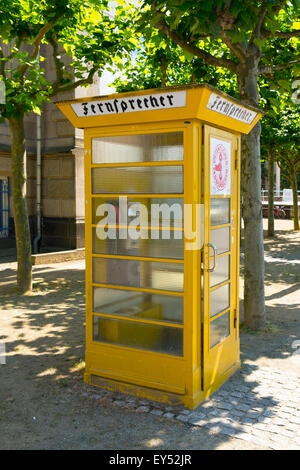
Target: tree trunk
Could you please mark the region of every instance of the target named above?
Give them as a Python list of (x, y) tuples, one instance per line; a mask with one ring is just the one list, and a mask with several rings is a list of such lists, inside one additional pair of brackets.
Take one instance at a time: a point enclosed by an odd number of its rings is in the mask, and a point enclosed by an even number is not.
[(31, 241), (26, 199), (26, 155), (24, 129), (24, 114), (19, 119), (10, 117), (9, 121), (12, 147), (11, 165), (12, 171), (12, 187), (14, 219), (17, 253), (18, 268), (17, 269), (17, 281), (18, 287), (21, 293), (25, 293), (32, 290), (32, 274), (31, 251)]
[(290, 174), (290, 183), (292, 188), (293, 196), (293, 214), (294, 226), (294, 230), (298, 230), (300, 229), (299, 224), (299, 210), (298, 201), (297, 188), (297, 184), (296, 173), (294, 165), (291, 163), (289, 176)]
[(269, 151), (268, 154), (268, 236), (270, 237), (274, 237), (275, 232), (274, 231), (274, 155), (272, 151)]
[[(245, 325), (250, 328), (255, 329), (263, 327), (265, 323), (264, 267), (263, 225), (261, 195), (261, 174), (260, 151), (260, 142), (261, 126), (259, 121), (249, 134), (242, 136), (242, 166), (241, 177), (243, 200), (244, 242), (244, 317)], [(241, 103), (258, 106), (259, 98), (257, 81), (258, 75), (258, 66), (259, 58), (257, 53), (249, 58), (239, 67), (238, 78)]]

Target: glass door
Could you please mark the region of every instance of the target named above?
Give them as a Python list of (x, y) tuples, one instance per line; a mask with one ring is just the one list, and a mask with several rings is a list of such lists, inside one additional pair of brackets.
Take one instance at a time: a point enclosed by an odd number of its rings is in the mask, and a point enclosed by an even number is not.
[(90, 181), (88, 181), (90, 196), (90, 205), (87, 235), (87, 349), (92, 352), (86, 356), (90, 368), (97, 369), (99, 374), (125, 381), (153, 387), (159, 382), (161, 388), (183, 393), (183, 375), (175, 376), (178, 369), (174, 362), (182, 362), (184, 355), (184, 243), (183, 230), (184, 164), (182, 131), (158, 132), (148, 133), (101, 136), (92, 135), (90, 140), (91, 156)]
[(239, 351), (237, 328), (237, 315), (238, 309), (237, 284), (239, 280), (239, 265), (238, 261), (239, 237), (239, 207), (238, 184), (239, 172), (237, 163), (238, 137), (220, 130), (204, 126), (205, 138), (203, 192), (204, 214), (204, 238), (202, 264), (203, 274), (203, 308), (202, 317), (204, 334), (203, 338), (204, 390), (208, 390), (238, 361)]

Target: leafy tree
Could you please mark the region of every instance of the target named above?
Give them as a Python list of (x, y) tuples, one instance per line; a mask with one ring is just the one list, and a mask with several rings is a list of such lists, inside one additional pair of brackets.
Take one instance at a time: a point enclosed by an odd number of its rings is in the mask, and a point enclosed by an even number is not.
[[(4, 82), (6, 90), (6, 103), (0, 105), (1, 118), (8, 120), (10, 129), (12, 154), (11, 158), (14, 217), (18, 258), (18, 269), (17, 276), (18, 286), (21, 292), (31, 291), (32, 285), (31, 244), (25, 194), (25, 151), (24, 116), (30, 112), (40, 113), (43, 103), (58, 93), (70, 91), (79, 86), (85, 86), (92, 83), (96, 72), (101, 73), (106, 64), (110, 64), (115, 57), (123, 57), (135, 44), (130, 27), (131, 23), (127, 14), (127, 7), (123, 7), (121, 1), (114, 9), (113, 16), (108, 9), (108, 0), (41, 0), (37, 2), (33, 0), (0, 0), (0, 80)], [(45, 78), (44, 70), (39, 65), (39, 60), (46, 60), (39, 52), (41, 44), (47, 44), (52, 51), (57, 77), (51, 82)], [(61, 55), (69, 57), (70, 66), (66, 66), (66, 62)], [(9, 45), (9, 53), (5, 54), (5, 44)]]
[[(273, 74), (259, 77), (259, 82), (261, 97), (260, 103), (263, 103), (265, 115), (263, 116), (262, 123), (261, 148), (262, 158), (268, 162), (268, 235), (272, 237), (275, 235), (274, 224), (274, 165), (277, 160), (279, 155), (277, 151), (282, 144), (279, 140), (278, 136), (283, 134), (282, 125), (285, 129), (285, 142), (286, 148), (295, 149), (294, 140), (297, 134), (297, 129), (291, 124), (299, 122), (300, 115), (298, 106), (293, 103), (293, 90), (295, 81), (291, 80), (292, 76), (291, 71), (287, 69), (282, 69)], [(270, 44), (272, 54), (279, 54), (284, 57), (286, 45), (281, 44), (276, 40)], [(283, 180), (287, 175), (288, 187), (290, 186), (290, 176), (284, 170), (281, 174)], [(287, 136), (286, 122), (289, 122), (291, 134)], [(293, 115), (293, 121), (288, 120), (290, 115)], [(291, 43), (298, 40), (292, 39)], [(277, 47), (274, 51), (274, 43)], [(295, 78), (298, 72), (296, 70)], [(270, 50), (266, 51), (270, 54)]]
[(282, 172), (290, 182), (293, 194), (293, 210), (294, 230), (300, 230), (299, 221), (299, 211), (297, 189), (297, 172), (299, 175), (300, 169), (300, 151), (299, 153), (300, 142), (299, 114), (295, 108), (290, 107), (285, 109), (278, 121), (277, 127), (275, 131), (275, 137), (273, 141), (273, 144), (275, 148), (275, 158)]
[(275, 234), (274, 217), (274, 174), (275, 154), (273, 145), (274, 133), (273, 122), (277, 120), (269, 117), (269, 119), (264, 119), (262, 130), (262, 137), (261, 142), (262, 146), (261, 150), (262, 156), (263, 161), (267, 161), (268, 165), (268, 173), (267, 171), (268, 179), (268, 236), (273, 238)]
[[(218, 68), (205, 64), (201, 59), (194, 56), (184, 50), (163, 34), (158, 30), (154, 29), (145, 41), (140, 41), (138, 49), (133, 60), (127, 63), (124, 68), (126, 72), (120, 77), (116, 78), (113, 84), (119, 92), (131, 91), (141, 89), (193, 83), (209, 83), (213, 86), (218, 87), (232, 96), (238, 97), (238, 90), (236, 77), (229, 71), (223, 68)], [(221, 54), (226, 48), (220, 44), (217, 44)], [(161, 60), (162, 56), (164, 66), (162, 71)], [(208, 50), (211, 45), (206, 45)]]
[[(288, 69), (294, 74), (299, 60), (297, 53), (299, 45), (298, 40), (289, 40), (300, 36), (299, 23), (296, 22), (299, 4), (298, 0), (213, 0), (209, 2), (192, 2), (188, 0), (144, 0), (144, 12), (139, 23), (150, 38), (154, 27), (189, 54), (200, 59), (207, 65), (226, 70), (236, 77), (240, 102), (246, 105), (259, 106), (259, 75), (264, 75), (273, 78), (277, 71)], [(245, 255), (245, 277), (244, 294), (245, 322), (248, 327), (255, 328), (263, 327), (265, 320), (263, 229), (262, 222), (260, 150), (261, 125), (259, 122), (249, 135), (242, 137), (242, 183)], [(278, 54), (278, 44), (285, 45)]]
[[(115, 80), (114, 84), (119, 92), (130, 91), (140, 89), (142, 83), (144, 88), (153, 88), (168, 85), (195, 83), (201, 83), (205, 82), (225, 91), (232, 96), (238, 98), (238, 85), (236, 76), (226, 69), (207, 65), (199, 58), (195, 57), (183, 50), (158, 30), (154, 29), (148, 39), (140, 45), (140, 49), (134, 60), (126, 65), (126, 75)], [(275, 150), (274, 146), (275, 132), (278, 126), (278, 119), (287, 107), (292, 105), (293, 89), (297, 81), (291, 82), (291, 76), (294, 72), (288, 68), (283, 68), (272, 74), (258, 76), (258, 85), (260, 93), (259, 107), (263, 108), (265, 114), (262, 120), (262, 162), (268, 161), (268, 236), (274, 236), (274, 178)], [(265, 49), (264, 56), (271, 60), (273, 55), (280, 55), (283, 62), (286, 54), (286, 46), (282, 40), (275, 39), (269, 42), (269, 48)], [(223, 54), (227, 47), (223, 43), (217, 44), (219, 54)], [(157, 59), (163, 55), (165, 60), (164, 77), (161, 68), (161, 64)], [(203, 43), (208, 53), (212, 45)], [(289, 39), (290, 44), (295, 41), (297, 45), (297, 39)], [(295, 78), (298, 70), (294, 69)], [(286, 173), (282, 173), (283, 180)], [(213, 49), (216, 53), (216, 44)]]

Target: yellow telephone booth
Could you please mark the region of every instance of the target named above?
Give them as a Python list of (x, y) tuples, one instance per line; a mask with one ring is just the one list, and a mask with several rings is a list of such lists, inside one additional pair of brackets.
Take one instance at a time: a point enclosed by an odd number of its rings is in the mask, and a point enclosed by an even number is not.
[(157, 89), (61, 102), (56, 104), (75, 127), (84, 129), (85, 162), (86, 244), (86, 359), (85, 382), (94, 385), (171, 403), (182, 403), (189, 408), (195, 408), (240, 367), (238, 316), (239, 299), (240, 135), (249, 133), (261, 116), (259, 109), (243, 106), (231, 97), (207, 85)]

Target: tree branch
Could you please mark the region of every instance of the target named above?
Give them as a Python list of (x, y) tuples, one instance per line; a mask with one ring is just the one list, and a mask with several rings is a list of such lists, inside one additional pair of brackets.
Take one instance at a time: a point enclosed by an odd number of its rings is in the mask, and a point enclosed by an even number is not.
[(49, 98), (59, 93), (63, 93), (74, 90), (75, 88), (86, 85), (87, 84), (92, 84), (94, 76), (98, 69), (98, 66), (93, 66), (89, 72), (88, 76), (85, 78), (78, 80), (74, 82), (62, 84), (56, 81), (53, 85), (53, 90), (51, 94), (49, 94)]
[(253, 43), (255, 38), (261, 38), (262, 28), (265, 18), (267, 11), (266, 4), (264, 1), (261, 6), (259, 15), (257, 23), (253, 31), (249, 42), (252, 43)]
[[(250, 43), (254, 43), (253, 42), (255, 38), (261, 39), (259, 38), (285, 38), (298, 37), (300, 34), (300, 30), (293, 30), (289, 32), (277, 31), (274, 33), (265, 29), (264, 26), (264, 22), (268, 11), (266, 6), (266, 2), (264, 1), (261, 6), (258, 21), (255, 27), (251, 36)], [(284, 5), (288, 3), (288, 0), (281, 0), (271, 8), (274, 15), (276, 15), (284, 6)]]
[(300, 35), (300, 30), (294, 30), (286, 32), (282, 31), (277, 31), (274, 33), (269, 32), (271, 31), (264, 30), (261, 35), (262, 38), (279, 38), (284, 39), (284, 38), (288, 39), (294, 37), (299, 37)]
[(56, 22), (58, 18), (57, 18), (51, 22), (48, 23), (43, 26), (38, 33), (33, 43), (34, 47), (33, 51), (31, 55), (31, 58), (36, 58), (38, 54), (39, 50), (39, 47), (42, 40), (48, 32), (49, 32)]
[(59, 60), (59, 47), (57, 41), (52, 34), (49, 38), (49, 42), (51, 45), (53, 49), (53, 58), (55, 66), (56, 72), (56, 81), (58, 82), (62, 82), (63, 78), (63, 74), (64, 64), (63, 62)]
[(288, 153), (286, 154), (284, 154), (282, 153), (277, 156), (276, 160), (283, 172), (288, 171), (286, 170), (292, 167), (294, 167), (296, 171), (298, 166), (300, 162), (300, 156), (296, 156), (295, 158), (293, 153), (292, 155)]
[(282, 9), (284, 5), (288, 3), (289, 0), (280, 0), (278, 3), (278, 4), (273, 5), (272, 8), (273, 14), (275, 15)]
[(190, 43), (203, 39), (211, 38), (215, 38), (216, 37), (212, 34), (208, 33), (209, 34), (196, 34), (190, 37), (189, 41)]
[(235, 54), (238, 59), (242, 62), (244, 61), (246, 52), (246, 49), (242, 44), (238, 43), (234, 43), (233, 45), (231, 38), (226, 35), (225, 31), (220, 32), (220, 36), (229, 49)]
[(261, 67), (258, 71), (259, 74), (270, 74), (274, 73), (274, 71), (278, 70), (282, 70), (292, 66), (300, 63), (300, 58), (298, 58), (294, 60), (286, 63), (284, 64), (276, 64), (272, 65), (272, 64)]
[(224, 67), (230, 70), (231, 72), (236, 73), (237, 68), (237, 64), (233, 61), (229, 59), (216, 57), (206, 51), (201, 49), (194, 45), (188, 42), (174, 31), (170, 29), (169, 25), (164, 21), (166, 20), (162, 19), (154, 26), (171, 39), (178, 45), (188, 52), (202, 59), (206, 64), (215, 66), (220, 67)]
[(279, 166), (280, 170), (284, 175), (285, 176), (288, 178), (289, 176), (289, 172), (288, 167), (283, 164), (282, 160), (280, 160), (281, 158), (281, 156), (278, 156), (276, 159), (275, 157), (277, 165)]
[(16, 42), (15, 45), (17, 49), (20, 49), (23, 41), (23, 38), (22, 33), (20, 36), (16, 38)]
[[(39, 50), (40, 44), (42, 40), (55, 24), (58, 19), (58, 17), (52, 21), (45, 24), (39, 31), (34, 40), (33, 45), (33, 51), (29, 59), (34, 59), (37, 57)], [(25, 64), (18, 68), (20, 72), (23, 78), (25, 74), (28, 69), (29, 65)]]

